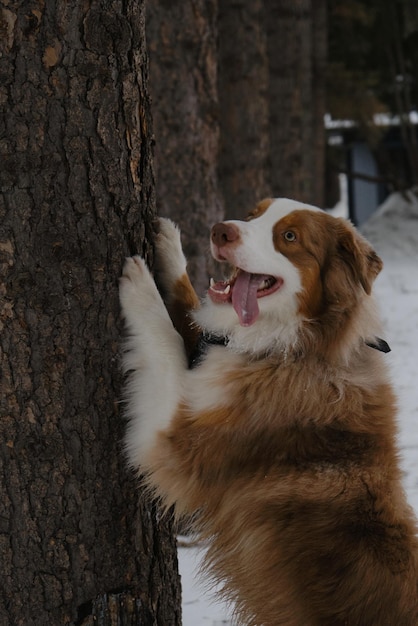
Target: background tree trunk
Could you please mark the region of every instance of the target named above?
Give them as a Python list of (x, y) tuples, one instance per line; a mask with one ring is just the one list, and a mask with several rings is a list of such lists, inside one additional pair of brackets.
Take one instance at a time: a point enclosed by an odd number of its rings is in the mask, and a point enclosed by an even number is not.
[(181, 226), (184, 249), (189, 262), (188, 269), (195, 288), (201, 294), (207, 287), (208, 240), (210, 227), (221, 218), (223, 213), (217, 183), (217, 164), (219, 132), (217, 114), (217, 58), (216, 54), (217, 20), (217, 0), (185, 0), (181, 2), (168, 2), (164, 0), (155, 0), (147, 5), (147, 34), (150, 57), (150, 92), (152, 97), (154, 125), (156, 141), (155, 152), (157, 203), (159, 214), (171, 218)]
[(327, 138), (324, 123), (324, 118), (326, 111), (326, 69), (328, 50), (327, 35), (328, 31), (327, 14), (327, 0), (312, 0), (312, 96), (313, 118), (312, 140), (313, 148), (313, 159), (311, 163), (312, 197), (310, 202), (322, 208), (331, 208), (339, 199), (339, 191), (334, 203), (327, 204), (326, 199), (327, 186), (326, 177), (326, 149)]
[(220, 139), (219, 178), (223, 196), (226, 216), (230, 219), (241, 219), (257, 202), (271, 194), (271, 188), (268, 172), (269, 144), (269, 108), (267, 98), (269, 75), (266, 35), (263, 18), (264, 4), (263, 0), (227, 0), (219, 4), (219, 69), (218, 74)]
[(276, 0), (272, 2), (265, 1), (265, 17), (270, 75), (268, 98), (270, 109), (270, 134), (271, 192), (273, 196), (281, 196), (323, 206), (325, 132), (324, 127), (324, 76), (321, 72), (325, 63), (326, 39), (325, 0)]
[(324, 128), (325, 98), (325, 68), (327, 48), (326, 1), (299, 0), (293, 3), (286, 0), (227, 0), (219, 4), (219, 67), (218, 74), (220, 137), (219, 176), (227, 218), (240, 218), (257, 201), (267, 196), (282, 196), (324, 206), (325, 133)]
[(138, 494), (136, 482), (126, 469), (120, 447), (123, 423), (119, 410), (118, 344), (120, 332), (117, 296), (118, 279), (124, 256), (139, 251), (151, 256), (151, 221), (154, 214), (154, 189), (150, 150), (151, 126), (148, 99), (143, 4), (136, 0), (100, 2), (1, 2), (0, 98), (2, 103), (0, 157), (1, 166), (0, 287), (0, 403), (0, 576), (1, 580), (0, 623), (14, 625), (111, 624), (180, 625), (180, 593), (174, 541), (170, 528)]

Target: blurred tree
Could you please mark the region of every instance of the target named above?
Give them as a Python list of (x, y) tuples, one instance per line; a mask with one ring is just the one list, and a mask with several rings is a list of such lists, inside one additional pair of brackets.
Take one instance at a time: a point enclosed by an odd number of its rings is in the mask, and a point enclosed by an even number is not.
[(325, 136), (324, 125), (325, 103), (325, 67), (327, 46), (326, 41), (326, 0), (277, 0), (270, 2), (265, 1), (265, 20), (268, 46), (269, 84), (267, 95), (269, 105), (270, 167), (271, 195), (289, 197), (324, 207), (324, 166)]
[(0, 573), (1, 583), (0, 624), (17, 626), (135, 624), (159, 626), (180, 624), (180, 589), (174, 540), (168, 523), (160, 520), (153, 508), (138, 495), (136, 482), (126, 469), (120, 446), (123, 424), (119, 411), (118, 343), (119, 339), (117, 284), (124, 256), (136, 252), (151, 253), (152, 221), (155, 209), (151, 151), (151, 128), (144, 29), (144, 4), (136, 0), (99, 2), (36, 2), (0, 2), (0, 95), (1, 99), (0, 294), (0, 407)]
[(255, 0), (251, 3), (247, 0), (227, 0), (219, 4), (218, 71), (220, 143), (218, 173), (227, 218), (240, 218), (261, 199), (271, 194), (269, 163), (269, 109), (268, 100), (269, 68), (267, 53), (267, 40), (264, 24), (264, 0)]

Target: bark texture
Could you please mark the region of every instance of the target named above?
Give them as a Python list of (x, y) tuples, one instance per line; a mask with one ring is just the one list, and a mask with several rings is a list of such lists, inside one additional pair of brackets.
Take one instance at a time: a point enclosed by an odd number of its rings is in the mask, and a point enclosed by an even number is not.
[(325, 161), (324, 102), (324, 69), (326, 50), (326, 0), (276, 0), (272, 2), (265, 1), (265, 19), (270, 74), (268, 96), (270, 111), (269, 131), (270, 141), (270, 175), (272, 196), (288, 197), (323, 206), (324, 166)]
[(264, 26), (264, 0), (237, 0), (233, 2), (229, 0), (219, 4), (219, 69), (218, 73), (220, 138), (219, 177), (227, 217), (231, 219), (239, 219), (261, 199), (271, 194), (270, 178), (268, 173), (269, 145), (269, 109), (267, 97), (269, 78), (266, 32)]
[(326, 0), (271, 0), (227, 0), (219, 5), (219, 60), (218, 83), (220, 107), (220, 142), (219, 177), (224, 198), (226, 215), (231, 218), (241, 217), (256, 201), (268, 196), (284, 196), (324, 206), (324, 190), (325, 133), (323, 120), (325, 111), (324, 69), (326, 58)]
[(188, 270), (195, 288), (201, 294), (207, 287), (208, 240), (210, 226), (221, 219), (223, 213), (217, 181), (218, 147), (219, 138), (217, 84), (217, 0), (186, 0), (182, 2), (172, 2), (168, 0), (155, 0), (147, 5), (147, 34), (150, 57), (150, 89), (153, 105), (153, 114), (156, 144), (155, 150), (157, 202), (159, 214), (171, 218), (181, 226), (184, 249), (189, 262)]
[(0, 2), (0, 96), (1, 102), (0, 195), (0, 368), (0, 580), (0, 623), (17, 625), (108, 624), (180, 625), (180, 596), (174, 540), (169, 526), (138, 493), (136, 480), (126, 471), (120, 444), (123, 426), (119, 405), (118, 346), (121, 326), (118, 319), (117, 284), (124, 256), (139, 251), (151, 257), (151, 223), (154, 213), (154, 187), (151, 163), (151, 127), (148, 96), (143, 4), (134, 0), (84, 3), (80, 1)]

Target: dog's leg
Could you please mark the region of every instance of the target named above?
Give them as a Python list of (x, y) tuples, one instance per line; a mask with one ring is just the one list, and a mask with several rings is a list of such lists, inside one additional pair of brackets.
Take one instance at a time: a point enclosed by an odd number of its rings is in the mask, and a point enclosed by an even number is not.
[(126, 449), (130, 463), (135, 467), (141, 466), (147, 469), (147, 454), (153, 446), (158, 432), (168, 426), (180, 400), (182, 379), (187, 366), (187, 361), (182, 339), (175, 329), (153, 279), (144, 262), (140, 257), (133, 257), (126, 260), (120, 283), (120, 301), (128, 335), (123, 360), (123, 369), (131, 374), (127, 386), (127, 415), (129, 422), (126, 437)]
[(186, 268), (187, 262), (182, 250), (180, 232), (176, 225), (171, 220), (164, 218), (159, 218), (159, 232), (156, 239), (155, 279), (162, 294), (168, 311), (175, 327), (183, 338), (187, 355), (190, 355), (196, 345), (200, 332), (199, 328), (193, 323), (190, 312), (199, 308), (199, 300), (188, 277)]

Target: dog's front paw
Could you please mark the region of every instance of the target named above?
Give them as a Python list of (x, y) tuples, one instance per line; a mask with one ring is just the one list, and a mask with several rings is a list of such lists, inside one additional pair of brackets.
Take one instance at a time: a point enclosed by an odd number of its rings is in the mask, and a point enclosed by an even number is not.
[(154, 314), (162, 309), (165, 315), (165, 309), (153, 279), (143, 259), (137, 255), (126, 259), (119, 287), (119, 295), (123, 315), (128, 323), (133, 323), (138, 321), (146, 315)]
[(129, 305), (129, 299), (141, 293), (146, 289), (153, 285), (153, 280), (144, 260), (138, 256), (126, 258), (120, 282), (120, 295), (122, 305), (126, 304)]
[(180, 231), (178, 227), (170, 220), (166, 218), (159, 218), (159, 230), (155, 243), (156, 253), (154, 270), (156, 279), (159, 285), (167, 295), (171, 292), (175, 284), (186, 272), (186, 267), (187, 263), (182, 249)]
[(147, 280), (147, 275), (149, 275), (149, 271), (143, 258), (139, 256), (135, 256), (126, 258), (122, 273), (121, 282), (130, 284), (132, 288), (140, 288), (141, 285), (144, 279)]

